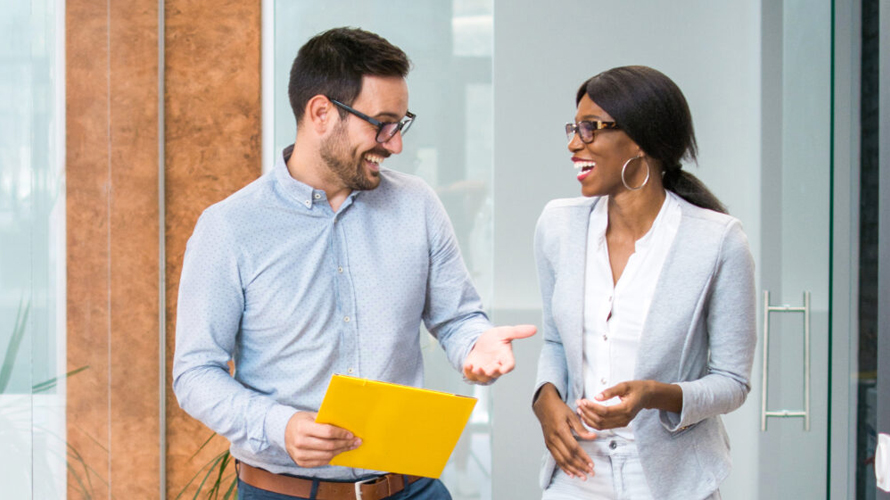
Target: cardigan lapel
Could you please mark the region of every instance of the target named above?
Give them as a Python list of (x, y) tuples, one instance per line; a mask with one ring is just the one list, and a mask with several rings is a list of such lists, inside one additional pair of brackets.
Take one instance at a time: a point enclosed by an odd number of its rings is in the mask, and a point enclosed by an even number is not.
[[(561, 308), (566, 319), (564, 327), (564, 335), (569, 338), (563, 338), (564, 343), (569, 344), (566, 348), (566, 353), (571, 353), (571, 357), (567, 359), (571, 373), (582, 373), (583, 365), (583, 336), (584, 288), (586, 271), (588, 232), (590, 215), (598, 199), (588, 204), (583, 204), (571, 212), (566, 241), (566, 246), (561, 252), (562, 263), (560, 267), (569, 271), (563, 272), (561, 296), (564, 302)], [(579, 397), (583, 392), (583, 381), (572, 381), (577, 385), (576, 393)]]
[(635, 378), (660, 380), (666, 376), (676, 377), (677, 373), (667, 373), (682, 366), (684, 353), (689, 341), (688, 336), (700, 307), (700, 300), (712, 276), (718, 243), (707, 237), (699, 229), (699, 219), (690, 216), (690, 205), (681, 199), (682, 218), (654, 290), (653, 297), (641, 334), (636, 362)]

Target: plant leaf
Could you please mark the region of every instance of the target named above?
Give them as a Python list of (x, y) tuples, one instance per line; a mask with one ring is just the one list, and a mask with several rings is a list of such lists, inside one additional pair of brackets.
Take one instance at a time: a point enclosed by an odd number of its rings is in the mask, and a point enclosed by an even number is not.
[(13, 366), (17, 357), (21, 342), (24, 337), (26, 323), (30, 308), (30, 299), (25, 306), (24, 311), (22, 309), (22, 304), (25, 298), (21, 298), (20, 303), (14, 328), (7, 347), (2, 366), (0, 366), (0, 393), (5, 393), (6, 389), (11, 378)]
[(196, 457), (200, 452), (200, 451), (204, 449), (217, 434), (214, 432), (215, 433), (211, 433), (211, 434), (189, 459), (189, 461), (190, 461)]
[(42, 392), (48, 391), (56, 386), (59, 379), (62, 378), (67, 378), (76, 374), (89, 368), (89, 364), (85, 366), (81, 367), (73, 370), (60, 377), (54, 377), (50, 379), (32, 386), (32, 394), (36, 394)]

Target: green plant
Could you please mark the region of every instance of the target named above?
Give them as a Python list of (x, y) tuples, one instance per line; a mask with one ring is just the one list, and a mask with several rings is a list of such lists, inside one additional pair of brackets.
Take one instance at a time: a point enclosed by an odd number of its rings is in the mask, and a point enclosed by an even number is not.
[(10, 380), (15, 362), (18, 356), (18, 352), (26, 331), (26, 325), (27, 319), (30, 309), (30, 300), (25, 304), (23, 309), (24, 298), (21, 298), (12, 334), (9, 341), (2, 365), (0, 365), (0, 394), (5, 393)]
[[(221, 494), (223, 500), (227, 500), (237, 498), (237, 475), (233, 473), (228, 473), (227, 468), (234, 460), (227, 449), (214, 457), (202, 466), (177, 495), (176, 500), (178, 500), (185, 495), (188, 488), (201, 476), (200, 482), (192, 499), (197, 500), (207, 486), (206, 499), (219, 500)], [(188, 460), (192, 461), (217, 435), (213, 432)]]
[[(67, 443), (66, 439), (39, 425), (33, 423), (30, 405), (26, 408), (16, 405), (0, 407), (0, 436), (9, 449), (26, 457), (30, 452), (30, 442), (21, 442), (20, 435), (21, 429), (17, 429), (16, 423), (26, 422), (31, 427), (30, 432), (35, 432), (54, 437), (58, 442), (65, 443), (65, 460), (66, 466), (82, 498), (92, 498), (93, 486), (92, 476), (107, 485), (106, 481), (91, 467), (86, 462), (84, 458), (76, 448)], [(27, 321), (30, 310), (30, 301), (26, 302), (22, 298), (18, 309), (15, 324), (0, 367), (0, 394), (5, 394), (10, 382), (14, 366), (19, 354), (21, 343), (25, 337)], [(61, 376), (52, 378), (32, 385), (30, 396), (48, 391), (56, 387), (60, 379), (70, 377), (89, 368), (89, 364), (70, 371)], [(107, 453), (107, 449), (90, 437), (98, 445)]]

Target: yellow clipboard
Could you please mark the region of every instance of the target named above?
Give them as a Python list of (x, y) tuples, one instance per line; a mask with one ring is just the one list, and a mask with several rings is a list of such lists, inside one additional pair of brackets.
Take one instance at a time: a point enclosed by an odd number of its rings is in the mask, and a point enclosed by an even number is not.
[(436, 478), (440, 476), (462, 432), (476, 403), (475, 398), (395, 384), (334, 374), (332, 378), (316, 418), (316, 422), (333, 425), (349, 430), (363, 440), (357, 449), (336, 455), (330, 464), (335, 465)]

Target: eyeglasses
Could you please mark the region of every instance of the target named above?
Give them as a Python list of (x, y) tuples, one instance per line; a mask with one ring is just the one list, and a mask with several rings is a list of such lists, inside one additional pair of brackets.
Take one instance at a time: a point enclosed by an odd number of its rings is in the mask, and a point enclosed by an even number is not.
[(384, 143), (390, 140), (394, 135), (400, 131), (404, 135), (408, 130), (416, 117), (417, 116), (409, 111), (402, 119), (397, 122), (382, 122), (366, 115), (334, 99), (329, 99), (332, 103), (346, 111), (364, 120), (377, 128), (376, 142), (380, 143)]
[(586, 120), (576, 123), (568, 123), (564, 126), (568, 143), (572, 141), (576, 132), (580, 137), (583, 143), (589, 144), (594, 141), (596, 131), (606, 129), (619, 129), (618, 125), (614, 122), (595, 120)]

